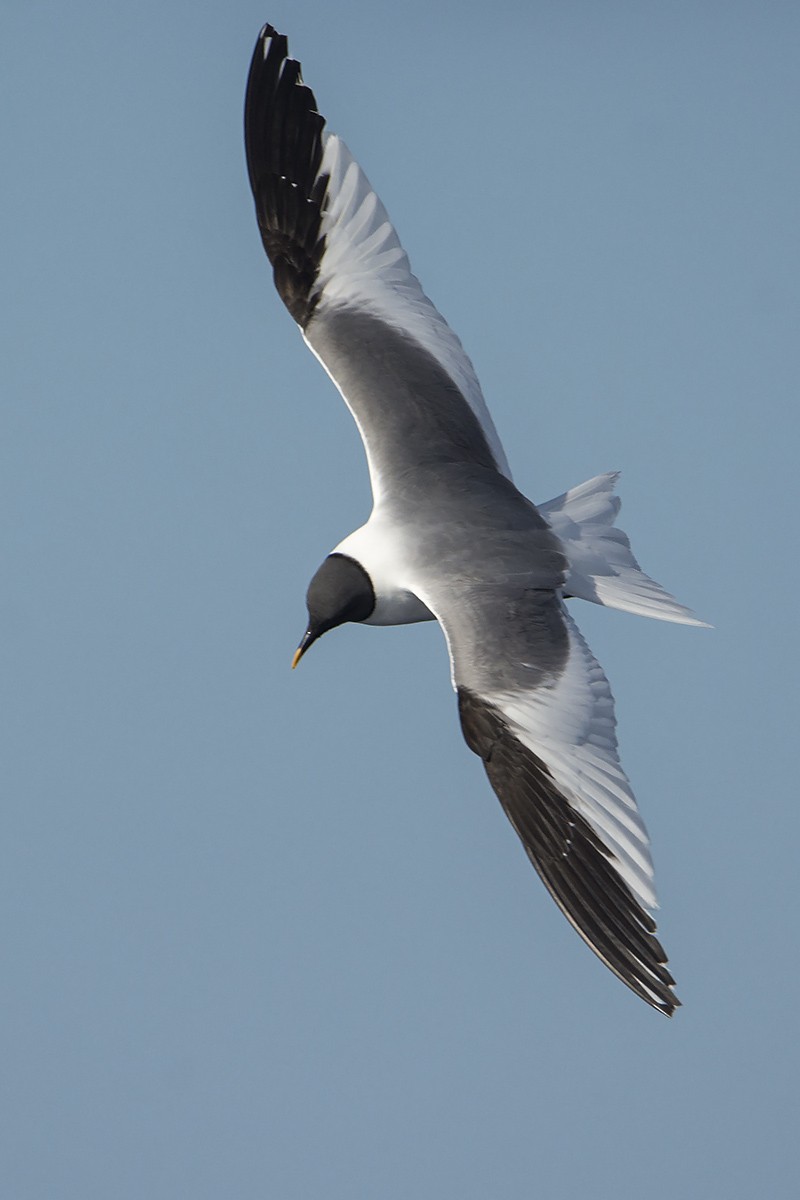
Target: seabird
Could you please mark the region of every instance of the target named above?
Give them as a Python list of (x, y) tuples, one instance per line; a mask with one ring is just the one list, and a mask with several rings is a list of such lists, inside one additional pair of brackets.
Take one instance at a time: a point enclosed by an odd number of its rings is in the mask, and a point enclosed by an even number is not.
[(484, 764), (487, 775), (531, 862), (565, 916), (598, 957), (644, 1001), (669, 1016), (679, 1004), (650, 910), (657, 906), (648, 836), (618, 756), (613, 699), (607, 680), (564, 603), (573, 597), (689, 626), (703, 623), (640, 570), (626, 535), (614, 525), (620, 503), (613, 493), (616, 474), (603, 474), (537, 507), (517, 490), (469, 357), (416, 278), (385, 209), (342, 140), (326, 131), (313, 93), (303, 82), (299, 62), (288, 57), (287, 38), (266, 24), (257, 39), (244, 102), (246, 158), (259, 228), (279, 295), (353, 415), (366, 450), (373, 498), (371, 517), (333, 550), (313, 576), (307, 592), (308, 623), (292, 666), (322, 634), (348, 621), (382, 626), (437, 619), (446, 637), (464, 738)]

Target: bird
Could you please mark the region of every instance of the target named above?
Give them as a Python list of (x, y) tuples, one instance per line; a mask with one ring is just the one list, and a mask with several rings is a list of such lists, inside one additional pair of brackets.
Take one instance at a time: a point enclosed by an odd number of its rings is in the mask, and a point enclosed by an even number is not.
[(307, 626), (292, 661), (293, 668), (322, 635), (347, 622), (381, 626), (437, 620), (446, 639), (462, 732), (468, 747), (481, 759), (489, 780), (528, 857), (561, 911), (601, 961), (642, 1000), (669, 1017), (680, 1004), (652, 914), (657, 905), (648, 835), (618, 753), (613, 697), (607, 680), (568, 610), (567, 600), (580, 599), (660, 619), (698, 626), (705, 624), (641, 570), (617, 519), (616, 472), (602, 474), (537, 507), (517, 489), (472, 364), (459, 340), (424, 292), (379, 197), (341, 138), (330, 132), (284, 36), (266, 23), (255, 44), (246, 87), (244, 123), (246, 158), (257, 221), (278, 294), (355, 419), (366, 453), (374, 507), (365, 524), (342, 540), (324, 560), (307, 587)]

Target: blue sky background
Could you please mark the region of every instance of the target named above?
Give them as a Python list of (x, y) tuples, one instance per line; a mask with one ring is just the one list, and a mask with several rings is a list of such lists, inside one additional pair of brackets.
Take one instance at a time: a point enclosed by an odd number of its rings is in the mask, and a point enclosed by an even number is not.
[[(11, 3), (5, 5), (0, 60), (2, 329), (3, 743), (0, 989), (2, 1193), (14, 1200), (427, 1197), (467, 1200), (793, 1196), (798, 1159), (797, 736), (798, 148), (800, 7), (787, 3), (287, 3)], [(654, 841), (663, 934), (685, 1006), (670, 1023), (637, 1000), (592, 957), (548, 899), (459, 732), (443, 640), (435, 627), (338, 630), (292, 674), (288, 664), (304, 625), (304, 587), (326, 552), (369, 512), (363, 452), (348, 414), (274, 295), (247, 188), (241, 128), (244, 83), (255, 34), (267, 18), (287, 33), (331, 127), (343, 135), (384, 199), (419, 275), (471, 354), (521, 489), (541, 501), (605, 469), (622, 469), (623, 523), (644, 566), (717, 628), (707, 633), (577, 605), (574, 610), (617, 695), (622, 753)]]

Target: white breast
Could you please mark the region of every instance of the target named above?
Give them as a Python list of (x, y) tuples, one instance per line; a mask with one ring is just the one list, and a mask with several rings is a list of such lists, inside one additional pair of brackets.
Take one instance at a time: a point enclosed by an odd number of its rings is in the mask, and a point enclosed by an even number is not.
[(372, 614), (364, 623), (374, 625), (399, 625), (436, 619), (429, 609), (414, 593), (411, 586), (409, 566), (411, 555), (396, 524), (382, 519), (379, 512), (374, 511), (367, 523), (346, 538), (336, 547), (334, 552), (349, 556), (360, 564), (369, 576), (375, 593), (376, 603)]

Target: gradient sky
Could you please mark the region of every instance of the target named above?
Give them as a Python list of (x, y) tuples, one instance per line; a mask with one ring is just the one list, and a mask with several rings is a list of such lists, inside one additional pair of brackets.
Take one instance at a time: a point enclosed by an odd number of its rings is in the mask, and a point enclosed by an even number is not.
[[(269, 1200), (605, 1198), (793, 1197), (797, 1173), (797, 637), (798, 253), (800, 8), (794, 3), (319, 3), (10, 2), (4, 7), (0, 67), (2, 146), (2, 740), (1, 1192), (11, 1200)], [(575, 604), (574, 611), (616, 693), (622, 756), (652, 835), (662, 905), (659, 924), (685, 1007), (669, 1022), (636, 999), (582, 945), (538, 882), (458, 726), (444, 642), (437, 628), (343, 629), (320, 642), (294, 674), (288, 665), (304, 625), (306, 583), (326, 552), (369, 513), (367, 472), (352, 420), (276, 298), (254, 221), (242, 150), (242, 98), (251, 49), (265, 19), (285, 31), (331, 126), (345, 138), (384, 200), (422, 281), (471, 354), (520, 488), (541, 501), (605, 469), (621, 469), (622, 520), (643, 566), (716, 628), (693, 630)]]

